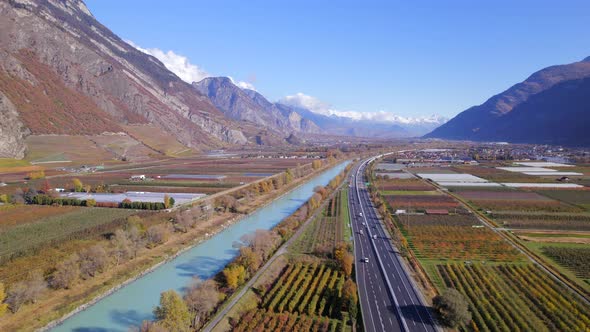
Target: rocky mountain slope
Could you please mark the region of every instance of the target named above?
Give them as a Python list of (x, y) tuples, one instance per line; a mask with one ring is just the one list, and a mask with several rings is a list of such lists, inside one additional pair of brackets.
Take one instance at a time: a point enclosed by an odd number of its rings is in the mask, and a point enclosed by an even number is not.
[[(461, 113), (451, 120), (425, 136), (427, 138), (438, 138), (468, 140), (483, 140), (546, 143), (572, 145), (584, 145), (588, 143), (580, 144), (587, 139), (576, 134), (580, 126), (590, 127), (590, 94), (586, 93), (586, 79), (590, 77), (590, 57), (582, 61), (570, 64), (549, 67), (536, 72), (524, 81), (489, 99), (482, 105), (472, 107)], [(552, 126), (550, 121), (557, 121)]]
[(0, 157), (22, 158), (25, 150), (23, 139), (27, 134), (93, 134), (124, 131), (119, 124), (154, 124), (159, 128), (174, 135), (178, 141), (189, 147), (199, 148), (220, 147), (230, 144), (245, 144), (255, 139), (258, 129), (253, 126), (235, 123), (229, 119), (189, 84), (182, 81), (155, 58), (139, 51), (126, 43), (96, 20), (80, 0), (10, 0), (0, 2), (0, 105)]
[(238, 87), (228, 77), (210, 77), (204, 79), (199, 82), (194, 82), (193, 85), (200, 93), (208, 97), (214, 105), (232, 119), (242, 121), (246, 121), (256, 125), (264, 127), (287, 136), (292, 132), (303, 133), (319, 133), (319, 127), (290, 108), (276, 105), (270, 102), (258, 92)]

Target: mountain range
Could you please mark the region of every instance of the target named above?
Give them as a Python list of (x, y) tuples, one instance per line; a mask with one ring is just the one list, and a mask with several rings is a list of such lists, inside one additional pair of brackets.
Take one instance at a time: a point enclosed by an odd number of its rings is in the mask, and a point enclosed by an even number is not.
[[(0, 2), (0, 112), (3, 120), (0, 124), (0, 157), (23, 158), (27, 149), (27, 137), (39, 135), (81, 135), (88, 136), (115, 133), (124, 135), (140, 144), (148, 144), (136, 133), (151, 132), (150, 136), (170, 138), (193, 150), (229, 147), (239, 145), (276, 145), (301, 143), (303, 137), (321, 134), (378, 137), (419, 136), (440, 123), (411, 124), (372, 120), (358, 120), (339, 116), (318, 114), (306, 108), (269, 101), (257, 91), (240, 88), (226, 77), (209, 77), (200, 82), (185, 82), (167, 68), (164, 63), (121, 39), (95, 19), (82, 0), (9, 0)], [(157, 153), (162, 152), (149, 145)]]
[(557, 144), (572, 146), (590, 146), (590, 136), (586, 133), (590, 125), (590, 57), (581, 61), (569, 64), (548, 67), (534, 73), (524, 81), (489, 99), (482, 105), (471, 107), (423, 137), (459, 140), (488, 141), (505, 141), (519, 143)]

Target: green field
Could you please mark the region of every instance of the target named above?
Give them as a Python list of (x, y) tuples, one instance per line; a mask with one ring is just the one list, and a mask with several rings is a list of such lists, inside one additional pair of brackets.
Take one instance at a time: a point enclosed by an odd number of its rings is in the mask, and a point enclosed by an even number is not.
[(0, 262), (23, 254), (49, 244), (54, 244), (64, 240), (75, 239), (85, 237), (100, 236), (102, 232), (97, 232), (101, 226), (107, 225), (119, 219), (124, 218), (135, 213), (133, 210), (100, 208), (85, 208), (61, 215), (49, 217), (43, 220), (34, 223), (24, 224), (11, 228), (4, 232), (0, 233)]
[(29, 162), (25, 160), (21, 160), (6, 158), (0, 158), (0, 168), (20, 167), (26, 166), (30, 166)]
[(590, 278), (586, 278), (577, 272), (576, 269), (571, 268), (565, 261), (557, 259), (548, 255), (546, 248), (562, 248), (568, 250), (590, 250), (590, 246), (585, 244), (571, 243), (557, 243), (535, 242), (524, 241), (523, 244), (528, 248), (543, 258), (560, 272), (575, 282), (585, 290), (590, 293)]
[(574, 190), (544, 190), (542, 191), (538, 191), (539, 194), (570, 204), (576, 205), (590, 212), (590, 191)]
[(348, 198), (349, 193), (348, 188), (341, 190), (340, 207), (340, 218), (342, 223), (344, 238), (345, 241), (350, 241), (352, 234), (352, 230), (350, 226), (350, 215), (348, 203)]

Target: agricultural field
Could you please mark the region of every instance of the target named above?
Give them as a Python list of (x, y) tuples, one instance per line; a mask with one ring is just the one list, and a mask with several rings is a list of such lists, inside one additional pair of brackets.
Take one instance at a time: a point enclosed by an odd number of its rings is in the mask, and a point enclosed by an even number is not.
[(467, 173), (487, 180), (491, 182), (504, 183), (504, 182), (511, 183), (542, 183), (555, 182), (555, 178), (550, 178), (528, 175), (522, 173), (505, 171), (494, 167), (480, 166), (453, 166), (452, 170), (459, 173)]
[(550, 245), (541, 247), (541, 250), (545, 256), (549, 257), (560, 265), (572, 271), (576, 276), (585, 280), (586, 283), (590, 282), (590, 246), (552, 246)]
[(125, 134), (113, 134), (111, 135), (100, 135), (89, 137), (90, 141), (94, 143), (99, 147), (113, 154), (117, 158), (133, 162), (149, 160), (156, 158), (161, 157), (158, 153), (131, 137)]
[(435, 195), (429, 194), (425, 195), (412, 194), (408, 195), (384, 195), (383, 198), (393, 210), (400, 209), (411, 211), (422, 212), (428, 209), (444, 209), (453, 212), (456, 208), (458, 212), (463, 210), (458, 202), (446, 195)]
[(539, 194), (549, 197), (556, 200), (561, 201), (568, 204), (575, 205), (590, 212), (590, 190), (544, 190), (542, 191), (538, 191)]
[(346, 330), (350, 329), (349, 314), (343, 310), (344, 300), (343, 288), (345, 281), (345, 276), (337, 269), (331, 268), (328, 264), (308, 263), (297, 262), (289, 264), (284, 268), (268, 289), (260, 289), (260, 302), (257, 308), (242, 315), (240, 320), (232, 327), (232, 331), (276, 331), (282, 329), (288, 331), (307, 331), (314, 327), (321, 331)]
[(462, 264), (446, 264), (437, 266), (437, 270), (446, 287), (455, 288), (467, 298), (473, 319), (469, 325), (461, 329), (468, 331), (587, 331), (590, 327), (590, 307), (582, 302), (578, 297), (570, 292), (532, 264), (508, 264), (490, 265), (474, 264), (470, 265)]
[(335, 247), (339, 243), (349, 239), (351, 235), (351, 231), (349, 225), (348, 198), (348, 190), (342, 190), (329, 201), (326, 209), (307, 227), (303, 233), (294, 243), (291, 250), (298, 253), (307, 254), (313, 254), (322, 257), (331, 257)]
[[(527, 260), (525, 256), (492, 230), (484, 226), (474, 214), (426, 215), (412, 213), (396, 215), (394, 219), (414, 257), (418, 260), (433, 283), (441, 291), (446, 288), (455, 288), (467, 298), (473, 319), (471, 323), (458, 329), (464, 331), (586, 331), (590, 329), (590, 306), (581, 301), (578, 297)], [(589, 290), (590, 242), (590, 215), (584, 211), (588, 201), (583, 190), (541, 190), (511, 189), (504, 187), (453, 187), (448, 190), (480, 210), (492, 210), (487, 216), (491, 218), (502, 228), (507, 228), (520, 238), (524, 245), (538, 255), (558, 267), (559, 271), (572, 280), (585, 283), (584, 289)], [(555, 179), (543, 178), (500, 170), (492, 167), (468, 166), (453, 166), (452, 170), (458, 173), (467, 173), (489, 181), (502, 182), (555, 183)], [(412, 200), (411, 194), (403, 194), (403, 188), (385, 189), (378, 186), (384, 180), (377, 180), (376, 184), (380, 190), (383, 198), (392, 210), (401, 209)], [(416, 195), (412, 203), (417, 206), (421, 200), (426, 204), (434, 204), (436, 196)], [(451, 201), (457, 202), (445, 195)]]
[(471, 261), (502, 262), (522, 261), (524, 257), (514, 248), (489, 229), (485, 227), (472, 215), (399, 215), (397, 219), (402, 231), (407, 238), (409, 245), (418, 259), (442, 261)]
[(522, 230), (527, 229), (553, 230), (584, 231), (590, 231), (590, 214), (561, 213), (527, 212), (493, 212), (490, 216), (495, 220), (498, 225), (506, 228)]
[(28, 224), (42, 221), (46, 218), (62, 215), (71, 212), (83, 209), (83, 207), (65, 206), (21, 205), (4, 205), (0, 207), (0, 234), (13, 227), (24, 224)]
[(65, 136), (43, 135), (36, 135), (27, 137), (26, 142), (28, 148), (25, 160), (35, 163), (53, 163), (50, 165), (67, 165), (73, 162), (76, 163), (97, 164), (106, 161), (112, 161), (116, 159), (116, 155), (99, 146), (91, 140), (91, 137), (83, 136)]
[(560, 201), (552, 199), (534, 192), (515, 190), (485, 190), (469, 191), (465, 190), (456, 193), (470, 203), (481, 209), (488, 211), (535, 211), (558, 212), (580, 212), (583, 210), (577, 206)]
[(15, 257), (29, 253), (43, 246), (59, 243), (66, 240), (71, 240), (95, 237), (105, 232), (121, 226), (126, 217), (136, 213), (134, 210), (119, 209), (97, 208), (80, 208), (68, 212), (46, 217), (35, 222), (24, 223), (21, 219), (20, 224), (12, 227), (0, 233), (0, 262), (4, 262)]
[(392, 179), (384, 180), (380, 179), (373, 182), (372, 184), (381, 191), (428, 191), (433, 189), (431, 186), (418, 179)]

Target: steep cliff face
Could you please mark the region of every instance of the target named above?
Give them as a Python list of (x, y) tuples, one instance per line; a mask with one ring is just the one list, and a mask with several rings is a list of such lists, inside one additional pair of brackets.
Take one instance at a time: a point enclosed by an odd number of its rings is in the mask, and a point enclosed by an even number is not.
[(216, 106), (232, 119), (240, 121), (246, 121), (263, 127), (278, 133), (287, 134), (292, 132), (313, 133), (319, 133), (319, 129), (312, 121), (305, 119), (288, 107), (280, 108), (276, 105), (270, 102), (258, 92), (251, 90), (243, 89), (237, 86), (227, 77), (210, 77), (198, 82), (193, 83), (194, 88), (202, 94), (207, 96), (215, 106)]
[[(121, 130), (117, 124), (153, 123), (173, 135), (181, 142), (190, 147), (216, 147), (228, 144), (245, 144), (248, 140), (237, 125), (228, 119), (203, 96), (168, 70), (161, 62), (127, 44), (96, 20), (80, 0), (11, 0), (0, 2), (0, 89), (16, 108), (20, 119), (34, 133), (71, 133)], [(22, 111), (30, 103), (42, 106)], [(30, 91), (26, 97), (18, 91)], [(100, 124), (89, 123), (96, 119)], [(71, 124), (66, 128), (61, 123)]]
[(0, 92), (0, 119), (2, 119), (0, 122), (0, 158), (14, 158), (23, 159), (26, 147), (24, 143), (24, 139), (29, 132), (29, 130), (25, 128), (19, 117), (15, 107), (7, 97)]

